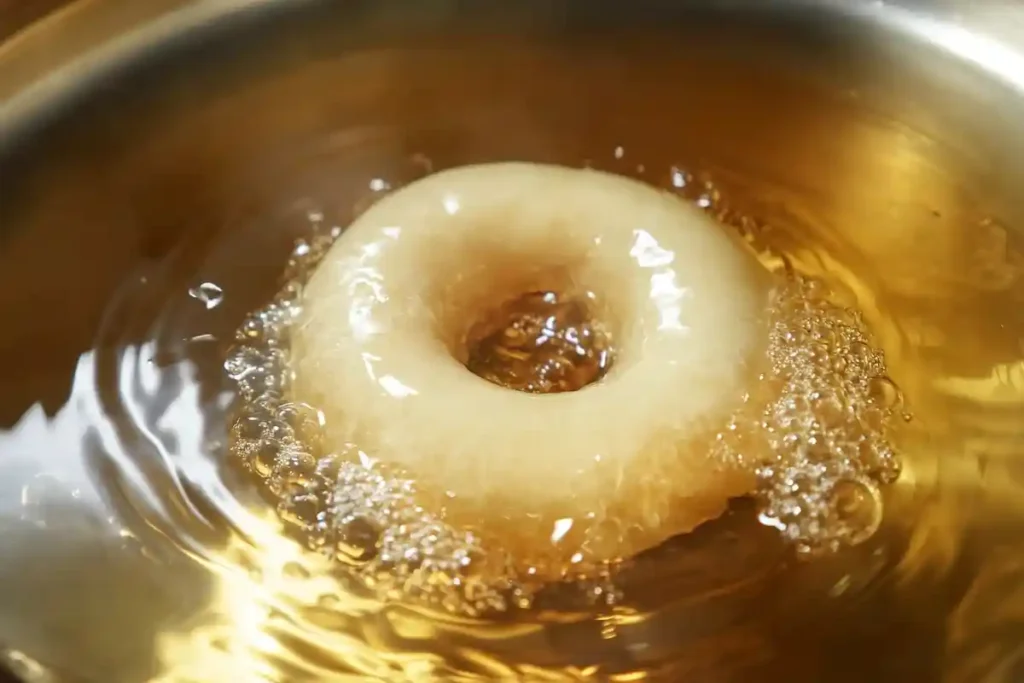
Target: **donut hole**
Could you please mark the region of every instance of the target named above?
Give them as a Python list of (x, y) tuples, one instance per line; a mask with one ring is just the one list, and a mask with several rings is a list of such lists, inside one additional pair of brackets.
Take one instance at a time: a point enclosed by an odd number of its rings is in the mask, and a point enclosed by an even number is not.
[[(468, 209), (449, 220), (475, 226), (474, 231), (463, 228), (439, 232), (430, 253), (417, 255), (415, 272), (426, 276), (417, 285), (424, 293), (424, 305), (419, 310), (427, 317), (434, 340), (443, 345), (454, 360), (476, 375), (496, 385), (525, 393), (546, 394), (573, 392), (602, 381), (615, 365), (616, 371), (629, 365), (626, 352), (642, 336), (632, 284), (622, 287), (623, 277), (594, 255), (592, 242), (576, 238), (559, 222), (515, 215), (508, 226), (499, 220), (510, 216), (482, 216)], [(449, 240), (453, 232), (461, 239)]]
[(615, 355), (608, 326), (597, 316), (596, 295), (592, 292), (565, 296), (554, 290), (527, 292), (501, 305), (473, 325), (468, 334), (466, 367), (478, 376), (500, 386), (529, 393), (558, 393), (576, 391), (601, 380), (611, 367)]

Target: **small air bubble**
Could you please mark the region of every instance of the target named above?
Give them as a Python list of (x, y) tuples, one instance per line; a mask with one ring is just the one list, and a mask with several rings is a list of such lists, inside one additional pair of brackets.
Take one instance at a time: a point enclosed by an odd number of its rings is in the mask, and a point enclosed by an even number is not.
[(322, 505), (316, 495), (288, 495), (280, 507), (279, 512), (286, 521), (303, 528), (308, 528), (315, 525)]
[(894, 410), (898, 409), (901, 403), (902, 396), (899, 389), (892, 380), (887, 377), (876, 377), (869, 380), (868, 390), (870, 398), (878, 406), (887, 410)]
[(855, 342), (850, 345), (849, 351), (852, 358), (862, 362), (869, 360), (872, 354), (870, 347), (865, 342)]
[(687, 177), (685, 173), (677, 168), (673, 167), (671, 171), (671, 179), (673, 187), (681, 190), (687, 186)]
[(253, 471), (258, 476), (265, 479), (271, 476), (274, 472), (276, 468), (280, 451), (279, 450), (279, 445), (265, 439), (258, 442), (255, 454), (251, 461), (251, 467)]
[(263, 333), (263, 328), (257, 319), (253, 318), (245, 321), (236, 334), (237, 341), (254, 341), (260, 338)]
[(323, 434), (319, 412), (307, 404), (299, 403), (284, 403), (277, 409), (277, 418), (290, 426), (296, 439), (304, 445), (311, 448), (319, 447)]
[(862, 543), (871, 537), (881, 524), (883, 505), (880, 493), (874, 483), (864, 480), (842, 480), (834, 486), (831, 498), (831, 505), (837, 520), (843, 526), (848, 544), (855, 545)]
[(237, 349), (225, 362), (225, 370), (230, 378), (239, 381), (262, 373), (265, 361), (265, 357), (256, 349), (249, 347), (242, 347)]
[(238, 439), (256, 440), (262, 438), (264, 427), (264, 423), (259, 417), (251, 415), (246, 415), (237, 420), (234, 424), (232, 430), (232, 437)]
[(263, 438), (277, 442), (290, 441), (294, 436), (294, 432), (291, 426), (285, 421), (278, 419), (272, 419), (264, 423)]
[(276, 465), (278, 469), (286, 470), (290, 476), (300, 478), (304, 481), (310, 480), (316, 469), (317, 461), (314, 456), (295, 444), (290, 444), (280, 450)]
[(223, 290), (216, 284), (209, 282), (205, 282), (195, 287), (191, 288), (188, 292), (189, 296), (204, 304), (205, 308), (208, 310), (215, 308), (223, 301), (224, 295)]
[(778, 517), (772, 515), (765, 512), (763, 512), (758, 515), (759, 522), (764, 526), (770, 527), (782, 532), (786, 532), (787, 525), (781, 521)]
[(372, 559), (377, 553), (378, 544), (380, 540), (380, 532), (377, 527), (362, 517), (357, 517), (342, 526), (338, 531), (337, 552), (350, 561), (366, 562)]

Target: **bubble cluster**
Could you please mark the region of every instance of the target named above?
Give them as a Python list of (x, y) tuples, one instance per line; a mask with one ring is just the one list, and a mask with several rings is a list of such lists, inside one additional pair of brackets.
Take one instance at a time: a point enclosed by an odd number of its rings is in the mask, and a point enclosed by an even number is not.
[(845, 545), (856, 545), (871, 536), (880, 522), (882, 509), (879, 485), (893, 482), (899, 476), (900, 460), (892, 443), (893, 425), (902, 419), (901, 392), (887, 376), (883, 353), (874, 347), (859, 314), (830, 303), (821, 283), (794, 277), (776, 292), (772, 308), (768, 358), (770, 366), (747, 410), (736, 414), (716, 439), (717, 457), (745, 457), (758, 463), (762, 522), (776, 528), (804, 554), (835, 550)]
[[(341, 452), (324, 451), (324, 416), (316, 407), (290, 401), (289, 331), (300, 315), (303, 283), (342, 230), (323, 227), (321, 214), (311, 218), (312, 236), (297, 243), (284, 277), (286, 284), (271, 304), (251, 315), (240, 327), (224, 369), (236, 385), (240, 404), (231, 431), (231, 451), (236, 460), (263, 482), (280, 515), (312, 549), (334, 558), (345, 574), (381, 599), (413, 599), (454, 612), (476, 615), (530, 605), (541, 585), (519, 561), (494, 543), (444, 520), (444, 493), (422, 490), (412, 477), (350, 444)], [(710, 443), (711, 457), (746, 462), (757, 472), (761, 523), (775, 528), (804, 556), (861, 543), (877, 529), (882, 516), (880, 487), (898, 477), (901, 462), (892, 442), (894, 428), (904, 417), (901, 392), (888, 376), (884, 360), (859, 314), (831, 302), (824, 284), (782, 272), (772, 300), (767, 363), (758, 383)], [(527, 314), (548, 308), (562, 316), (549, 325), (549, 315), (514, 315), (480, 339), (475, 359), (477, 373), (507, 385), (511, 377), (528, 391), (556, 391), (581, 368), (597, 376), (607, 367), (610, 350), (601, 334), (579, 337), (583, 318), (567, 303), (539, 292), (527, 302)], [(589, 597), (611, 603), (617, 599), (613, 564), (591, 567), (589, 577), (577, 576), (580, 565), (563, 571)], [(726, 214), (712, 188), (699, 191), (696, 203), (722, 219)], [(551, 344), (539, 355), (515, 344), (520, 339)], [(775, 256), (768, 253), (766, 263), (778, 264)], [(695, 191), (691, 181), (682, 196)], [(757, 248), (756, 236), (744, 235)]]

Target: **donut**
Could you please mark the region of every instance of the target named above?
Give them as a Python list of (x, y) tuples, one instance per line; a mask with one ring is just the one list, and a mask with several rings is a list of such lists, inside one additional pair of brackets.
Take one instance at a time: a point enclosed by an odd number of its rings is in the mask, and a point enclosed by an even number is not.
[[(293, 394), (322, 412), (326, 445), (340, 452), (354, 445), (377, 461), (412, 473), (447, 519), (498, 539), (515, 556), (561, 561), (606, 560), (633, 555), (722, 514), (731, 498), (749, 494), (756, 485), (751, 462), (715, 460), (710, 443), (763, 368), (768, 334), (766, 316), (772, 277), (743, 243), (703, 212), (672, 195), (634, 180), (595, 170), (510, 162), (461, 167), (436, 173), (384, 197), (356, 219), (329, 249), (304, 287), (301, 316), (292, 334)], [(513, 390), (484, 379), (467, 369), (471, 329), (503, 304), (526, 293), (550, 291), (583, 298), (607, 331), (615, 356), (603, 376), (574, 392), (534, 393)]]

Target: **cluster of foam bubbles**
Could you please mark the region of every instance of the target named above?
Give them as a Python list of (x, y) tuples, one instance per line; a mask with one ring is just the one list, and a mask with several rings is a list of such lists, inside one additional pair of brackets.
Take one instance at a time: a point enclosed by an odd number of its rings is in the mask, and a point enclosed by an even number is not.
[(856, 545), (872, 535), (881, 521), (882, 507), (879, 485), (893, 482), (900, 473), (900, 461), (892, 441), (893, 425), (908, 416), (901, 411), (902, 397), (898, 388), (887, 376), (883, 353), (874, 346), (858, 313), (831, 303), (821, 283), (793, 276), (774, 294), (770, 317), (772, 323), (768, 348), (769, 368), (747, 410), (734, 415), (715, 441), (716, 457), (752, 458), (758, 465), (761, 522), (778, 529), (803, 555), (834, 551), (845, 545)]
[[(287, 284), (269, 305), (249, 316), (237, 332), (236, 344), (224, 366), (238, 388), (239, 407), (231, 432), (231, 450), (236, 459), (263, 481), (282, 518), (314, 549), (335, 558), (348, 575), (382, 599), (413, 599), (467, 616), (528, 606), (541, 585), (512, 567), (521, 566), (501, 548), (485, 545), (473, 532), (446, 523), (441, 506), (429, 503), (413, 478), (351, 445), (343, 453), (324, 451), (324, 416), (316, 407), (289, 401), (289, 331), (301, 313), (301, 295), (306, 278), (342, 230), (313, 222), (310, 238), (298, 241), (284, 278)], [(896, 479), (901, 464), (891, 442), (892, 426), (902, 418), (900, 390), (887, 378), (884, 359), (857, 313), (831, 303), (823, 284), (786, 274), (774, 294), (767, 370), (756, 388), (710, 444), (712, 456), (749, 462), (758, 470), (761, 523), (774, 527), (804, 555), (861, 543), (877, 529), (882, 513), (879, 486)], [(586, 597), (615, 602), (614, 565), (604, 565), (578, 586)], [(721, 216), (719, 202), (697, 201), (700, 206)]]

